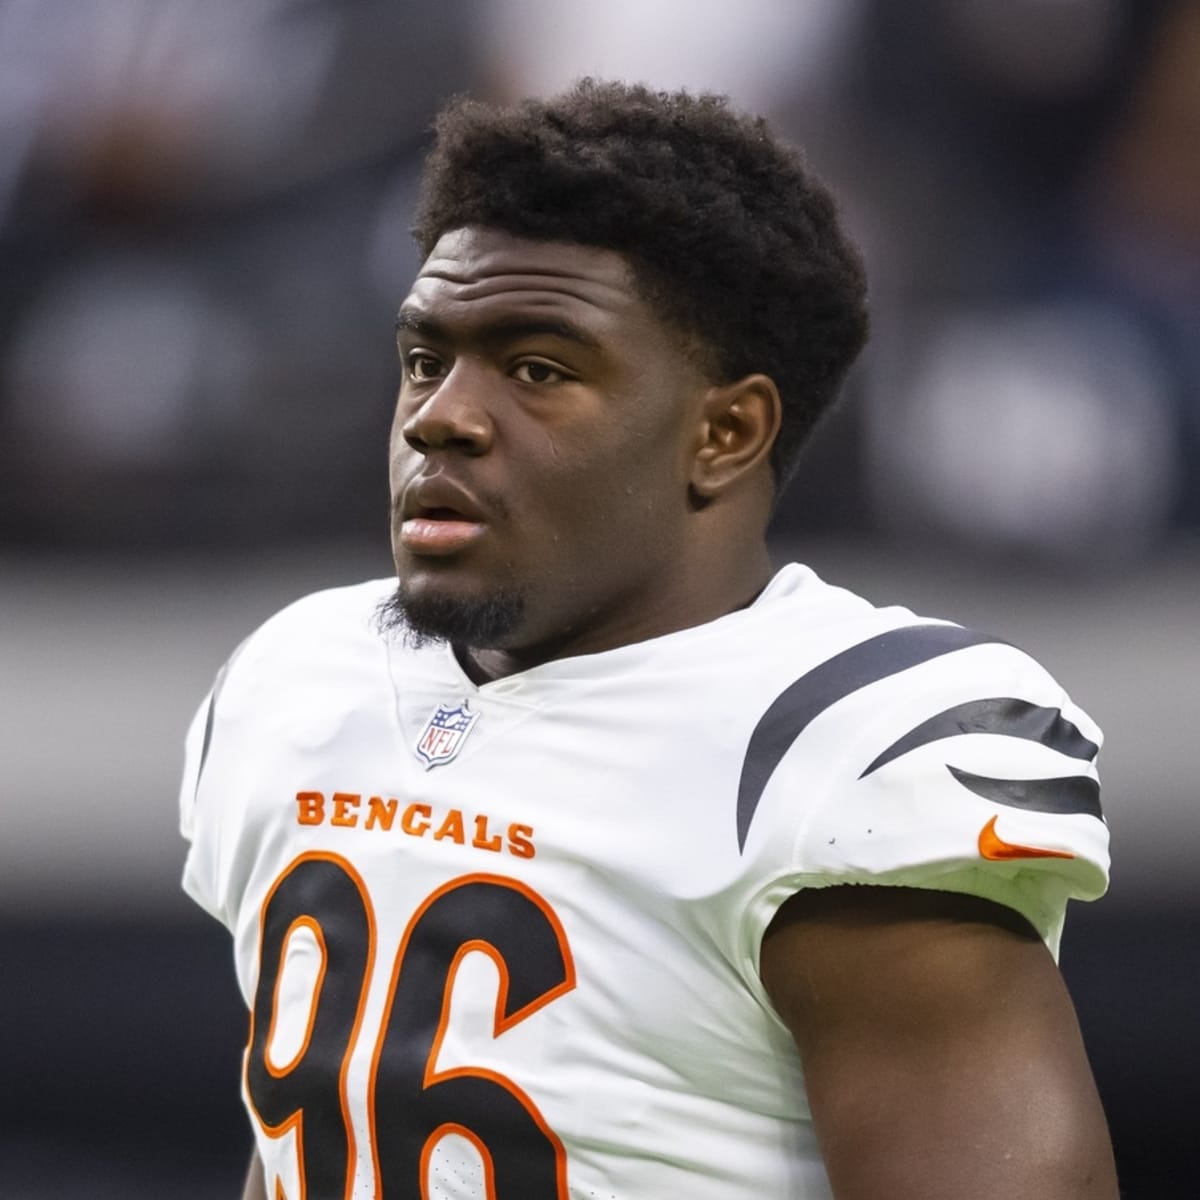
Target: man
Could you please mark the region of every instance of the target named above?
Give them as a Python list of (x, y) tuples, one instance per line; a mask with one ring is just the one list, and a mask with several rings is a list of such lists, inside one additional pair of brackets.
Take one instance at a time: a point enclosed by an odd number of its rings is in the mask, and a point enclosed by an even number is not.
[(957, 626), (871, 605), (791, 564), (772, 576), (764, 532), (779, 490), (865, 338), (864, 276), (826, 193), (761, 122), (733, 114), (720, 99), (585, 82), (563, 98), (502, 109), (457, 101), (441, 115), (414, 231), (426, 259), (397, 319), (402, 379), (390, 447), (395, 579), (313, 595), (271, 619), (231, 659), (192, 728), (182, 798), (187, 890), (233, 931), (239, 980), (252, 1014), (243, 1085), (258, 1147), (246, 1196), (580, 1198), (1111, 1198), (1117, 1193), (1106, 1130), (1074, 1017), (1054, 960), (1066, 900), (1104, 890), (1108, 850), (1094, 767), (1100, 732), (1037, 665), (1013, 647)]

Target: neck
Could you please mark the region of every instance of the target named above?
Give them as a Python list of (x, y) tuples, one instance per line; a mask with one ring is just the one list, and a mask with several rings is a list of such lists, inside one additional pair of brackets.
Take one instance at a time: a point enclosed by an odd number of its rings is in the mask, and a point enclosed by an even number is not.
[(456, 644), (453, 651), (467, 674), (477, 685), (509, 676), (554, 660), (611, 650), (701, 625), (750, 605), (760, 594), (773, 573), (765, 543), (752, 547), (715, 573), (707, 563), (702, 573), (682, 572), (676, 586), (655, 596), (634, 598), (621, 609), (623, 619), (606, 623), (603, 627), (578, 624), (547, 638), (528, 645), (507, 647), (470, 647)]

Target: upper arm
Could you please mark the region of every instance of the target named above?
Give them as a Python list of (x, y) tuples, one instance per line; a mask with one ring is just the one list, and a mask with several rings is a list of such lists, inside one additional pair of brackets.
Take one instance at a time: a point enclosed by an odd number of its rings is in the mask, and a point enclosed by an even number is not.
[(1019, 915), (993, 903), (965, 895), (891, 887), (842, 886), (800, 892), (784, 905), (762, 941), (761, 973), (766, 989), (797, 1042), (817, 1134), (837, 1200), (974, 1198), (1108, 1200), (1117, 1196), (1114, 1166), (1102, 1112), (1069, 996), (1051, 954)]

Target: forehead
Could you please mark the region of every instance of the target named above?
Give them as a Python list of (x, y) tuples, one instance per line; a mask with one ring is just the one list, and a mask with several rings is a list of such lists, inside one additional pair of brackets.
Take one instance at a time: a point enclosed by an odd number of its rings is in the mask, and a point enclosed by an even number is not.
[(437, 315), (440, 321), (484, 321), (518, 312), (534, 316), (554, 314), (597, 328), (631, 322), (657, 324), (638, 293), (630, 264), (618, 252), (575, 244), (527, 239), (493, 230), (468, 228), (447, 232), (438, 241), (420, 270), (400, 312)]

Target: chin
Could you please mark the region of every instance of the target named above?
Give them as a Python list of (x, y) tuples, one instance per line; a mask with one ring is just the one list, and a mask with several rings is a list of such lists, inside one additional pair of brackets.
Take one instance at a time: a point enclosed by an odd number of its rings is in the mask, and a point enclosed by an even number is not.
[(418, 647), (433, 642), (444, 642), (479, 649), (502, 648), (521, 627), (525, 613), (525, 598), (514, 590), (502, 590), (480, 595), (465, 595), (425, 588), (415, 589), (402, 581), (377, 610), (377, 623), (382, 632), (401, 635), (408, 643)]

